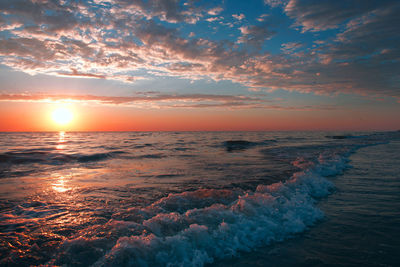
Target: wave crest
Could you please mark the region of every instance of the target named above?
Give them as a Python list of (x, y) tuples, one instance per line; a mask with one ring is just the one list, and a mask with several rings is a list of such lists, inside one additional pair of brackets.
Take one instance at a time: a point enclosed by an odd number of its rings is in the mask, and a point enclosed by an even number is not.
[(141, 234), (119, 237), (108, 253), (96, 261), (94, 266), (116, 266), (120, 265), (135, 266), (202, 266), (215, 260), (235, 256), (242, 251), (250, 251), (256, 247), (283, 240), (295, 234), (303, 231), (323, 217), (322, 213), (315, 204), (316, 199), (327, 195), (334, 189), (333, 183), (328, 180), (323, 176), (338, 174), (346, 167), (346, 159), (335, 154), (331, 158), (321, 157), (313, 164), (299, 165), (304, 168), (285, 181), (269, 185), (259, 185), (255, 191), (204, 189), (176, 194), (171, 194), (147, 207), (140, 209), (133, 209), (129, 212), (144, 214), (140, 223)]

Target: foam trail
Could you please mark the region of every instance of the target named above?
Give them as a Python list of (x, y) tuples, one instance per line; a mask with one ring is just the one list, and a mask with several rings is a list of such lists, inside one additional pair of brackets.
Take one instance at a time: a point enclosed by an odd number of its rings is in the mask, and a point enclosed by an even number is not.
[(296, 173), (287, 181), (268, 185), (259, 185), (254, 192), (204, 189), (196, 191), (170, 195), (148, 207), (134, 211), (141, 214), (142, 220), (139, 224), (144, 227), (140, 235), (135, 235), (120, 237), (110, 251), (96, 262), (94, 266), (116, 266), (120, 265), (135, 266), (202, 266), (215, 260), (235, 256), (241, 251), (250, 251), (256, 247), (269, 244), (274, 241), (284, 240), (294, 234), (301, 232), (323, 217), (323, 213), (315, 206), (316, 198), (327, 196), (335, 186), (324, 177), (341, 173), (346, 166), (346, 158), (336, 155), (330, 157), (320, 156), (314, 163), (299, 160), (293, 163), (303, 170)]

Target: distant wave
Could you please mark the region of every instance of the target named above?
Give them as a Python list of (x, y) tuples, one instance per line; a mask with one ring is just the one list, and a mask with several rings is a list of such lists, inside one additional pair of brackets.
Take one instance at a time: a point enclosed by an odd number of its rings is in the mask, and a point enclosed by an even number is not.
[(0, 159), (2, 163), (7, 162), (17, 164), (31, 163), (45, 161), (45, 158), (42, 156), (45, 156), (50, 153), (46, 152), (8, 152), (0, 154)]
[(361, 138), (365, 138), (369, 136), (365, 135), (361, 135), (357, 136), (353, 135), (329, 135), (325, 136), (326, 138), (333, 139), (348, 139)]
[(267, 140), (260, 142), (254, 142), (243, 140), (230, 140), (222, 142), (224, 147), (225, 147), (228, 152), (244, 150), (255, 146), (261, 145), (265, 145), (276, 142), (276, 140)]
[(105, 159), (112, 158), (120, 154), (124, 154), (124, 151), (115, 151), (103, 153), (83, 154), (68, 154), (56, 152), (48, 151), (16, 151), (14, 152), (7, 152), (0, 154), (0, 160), (5, 163), (18, 164), (28, 164), (37, 162), (51, 164), (57, 164), (76, 161), (81, 163), (86, 162), (100, 161)]
[(55, 152), (44, 151), (22, 152), (8, 152), (0, 154), (0, 161), (4, 163), (15, 164), (25, 164), (38, 163), (54, 165), (77, 162), (82, 163), (87, 163), (101, 161), (122, 156), (129, 159), (160, 159), (166, 156), (160, 153), (132, 155), (130, 155), (127, 152), (118, 150), (119, 151), (114, 151), (101, 153), (83, 154), (70, 154)]
[(152, 154), (147, 154), (135, 156), (132, 158), (143, 159), (157, 159), (165, 157), (166, 156), (161, 153), (156, 153)]
[(99, 161), (114, 157), (115, 156), (120, 154), (124, 154), (126, 152), (120, 151), (112, 151), (114, 152), (100, 153), (96, 153), (88, 155), (78, 155), (74, 157), (80, 162), (88, 162)]

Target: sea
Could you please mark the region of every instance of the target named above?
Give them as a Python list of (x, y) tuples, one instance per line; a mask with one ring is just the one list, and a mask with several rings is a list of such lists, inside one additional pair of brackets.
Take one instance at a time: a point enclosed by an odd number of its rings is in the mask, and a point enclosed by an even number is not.
[(267, 266), (400, 266), (400, 131), (394, 132), (68, 132), (0, 133), (0, 266)]

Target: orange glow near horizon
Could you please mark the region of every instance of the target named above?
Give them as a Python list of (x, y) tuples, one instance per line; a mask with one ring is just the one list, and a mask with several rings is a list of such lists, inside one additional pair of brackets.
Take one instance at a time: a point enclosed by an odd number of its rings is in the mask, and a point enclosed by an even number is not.
[[(250, 110), (196, 109), (147, 109), (122, 106), (82, 104), (72, 103), (44, 103), (4, 102), (0, 107), (0, 131), (63, 131), (67, 132), (72, 131), (247, 131), (311, 130), (390, 130), (394, 128), (394, 117), (383, 116), (380, 110), (373, 112), (369, 110), (356, 111), (342, 110), (323, 110), (319, 112), (307, 111), (261, 110)], [(73, 119), (65, 119), (61, 116), (60, 121), (69, 123), (61, 124), (53, 118), (52, 113), (62, 107), (67, 109), (73, 114)], [(355, 115), (351, 117), (346, 116), (350, 112)]]

